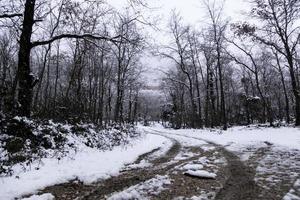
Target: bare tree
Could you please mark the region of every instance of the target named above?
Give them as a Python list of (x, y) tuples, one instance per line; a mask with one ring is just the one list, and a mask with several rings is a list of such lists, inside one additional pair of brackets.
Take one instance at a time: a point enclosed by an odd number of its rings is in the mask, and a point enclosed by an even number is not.
[(284, 56), (289, 69), (290, 78), (293, 92), (295, 99), (295, 106), (296, 126), (300, 126), (300, 98), (299, 85), (297, 82), (297, 72), (295, 64), (296, 47), (299, 43), (300, 38), (298, 21), (300, 14), (300, 2), (296, 0), (254, 0), (250, 2), (252, 6), (251, 16), (259, 20), (259, 26), (250, 25), (249, 23), (237, 24), (236, 27), (239, 34), (243, 35), (247, 35), (254, 38), (256, 40), (275, 49), (279, 53)]
[[(42, 13), (43, 7), (43, 1), (40, 6), (36, 6), (36, 0), (26, 0), (24, 6), (24, 12), (22, 13), (23, 19), (21, 27), (22, 32), (21, 33), (19, 41), (20, 44), (18, 58), (18, 62), (17, 79), (19, 84), (18, 95), (18, 102), (20, 106), (18, 110), (19, 115), (26, 116), (30, 116), (31, 110), (31, 104), (33, 93), (33, 89), (37, 82), (31, 73), (30, 60), (30, 56), (31, 50), (35, 47), (43, 45), (48, 45), (58, 40), (66, 38), (73, 39), (87, 39), (104, 40), (109, 41), (114, 43), (120, 41), (118, 40), (124, 36), (120, 35), (112, 36), (106, 35), (102, 35), (94, 29), (89, 29), (88, 26), (92, 24), (85, 23), (85, 27), (78, 32), (69, 33), (67, 32), (63, 33), (59, 33), (55, 30), (51, 31), (50, 37), (47, 39), (32, 41), (33, 32), (33, 28), (37, 26), (38, 23), (42, 23), (48, 17), (48, 13)], [(81, 20), (87, 20), (84, 18), (89, 16), (90, 10), (93, 6), (100, 9), (102, 2), (86, 2), (84, 6), (80, 7), (80, 4), (73, 3), (67, 0), (63, 0), (58, 4), (61, 4), (60, 8), (62, 8), (65, 12), (64, 20), (58, 20), (57, 25), (53, 27), (55, 29), (63, 23), (64, 24), (71, 22), (70, 17), (76, 16), (78, 6), (84, 15), (84, 16)], [(107, 10), (96, 10), (101, 13), (93, 16), (100, 20), (100, 16), (107, 13)], [(55, 12), (53, 7), (48, 8), (50, 14)], [(78, 17), (77, 20), (80, 20)]]
[(227, 128), (227, 120), (226, 111), (225, 96), (223, 79), (224, 79), (223, 75), (222, 54), (222, 50), (224, 47), (225, 32), (227, 27), (227, 22), (222, 19), (223, 12), (224, 0), (221, 4), (220, 7), (216, 7), (216, 3), (215, 0), (212, 1), (208, 0), (205, 3), (208, 11), (211, 22), (212, 29), (215, 46), (216, 55), (219, 80), (220, 88), (221, 113), (221, 120), (223, 125), (223, 129), (226, 130)]

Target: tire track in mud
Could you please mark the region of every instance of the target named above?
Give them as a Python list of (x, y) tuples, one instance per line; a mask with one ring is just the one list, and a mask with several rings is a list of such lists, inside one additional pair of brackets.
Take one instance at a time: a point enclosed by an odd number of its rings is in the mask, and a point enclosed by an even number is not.
[(229, 176), (225, 184), (218, 194), (217, 194), (215, 199), (218, 200), (257, 200), (260, 188), (257, 185), (254, 180), (255, 172), (252, 168), (249, 167), (244, 165), (244, 164), (237, 156), (221, 147), (220, 149), (227, 161), (227, 167), (229, 172)]
[[(40, 194), (45, 193), (49, 193), (53, 194), (56, 198), (56, 200), (93, 200), (106, 199), (113, 193), (122, 191), (130, 187), (144, 182), (155, 177), (157, 175), (165, 175), (177, 166), (198, 159), (202, 154), (198, 152), (198, 154), (194, 156), (187, 158), (183, 160), (178, 160), (175, 162), (169, 162), (174, 160), (174, 158), (181, 152), (187, 149), (183, 149), (179, 141), (167, 135), (160, 135), (173, 141), (173, 146), (162, 156), (150, 161), (153, 166), (140, 169), (126, 169), (120, 173), (120, 175), (107, 179), (91, 185), (85, 185), (77, 180), (67, 183), (51, 186), (44, 189)], [(140, 156), (133, 164), (137, 164), (160, 149), (155, 149), (150, 152), (144, 154)], [(185, 189), (187, 194), (195, 193), (195, 191), (188, 191), (192, 189), (189, 186)], [(164, 198), (157, 198), (160, 199), (169, 199), (170, 196)], [(147, 134), (153, 134), (152, 132)], [(195, 179), (194, 182), (198, 182)]]
[[(127, 171), (120, 175), (104, 181), (99, 185), (96, 186), (95, 190), (80, 198), (77, 198), (77, 200), (94, 200), (105, 199), (107, 195), (120, 191), (132, 186), (148, 180), (155, 177), (155, 176), (163, 173), (166, 168), (163, 169), (159, 167), (152, 167), (150, 168), (136, 169)], [(181, 146), (178, 142), (174, 140), (172, 146), (165, 155), (156, 159), (151, 162), (154, 166), (159, 166), (166, 163), (170, 161), (180, 152)], [(146, 158), (149, 154), (143, 154), (138, 160), (142, 160)]]
[(254, 180), (255, 172), (252, 168), (247, 166), (242, 162), (238, 156), (231, 152), (227, 150), (222, 146), (206, 140), (197, 138), (195, 137), (163, 132), (152, 129), (150, 130), (157, 132), (158, 134), (163, 136), (165, 134), (170, 135), (174, 135), (187, 138), (204, 141), (216, 147), (219, 152), (224, 156), (227, 161), (227, 170), (229, 173), (226, 182), (217, 194), (215, 198), (217, 200), (255, 200), (259, 199), (260, 187), (256, 184)]
[[(149, 161), (153, 166), (140, 169), (131, 169), (122, 171), (120, 175), (89, 185), (85, 185), (81, 182), (75, 180), (71, 182), (52, 186), (46, 188), (39, 193), (52, 193), (55, 197), (56, 200), (93, 200), (106, 199), (106, 196), (115, 192), (121, 191), (129, 187), (140, 183), (155, 177), (157, 175), (164, 174), (165, 171), (170, 169), (175, 166), (171, 165), (163, 166), (165, 164), (174, 159), (176, 155), (180, 152), (181, 146), (179, 142), (172, 138), (167, 136), (162, 136), (172, 140), (173, 144), (171, 147), (164, 155)], [(135, 162), (136, 164), (145, 159), (160, 149), (155, 149), (150, 152), (144, 154), (140, 156)]]
[[(234, 153), (227, 151), (224, 147), (202, 139), (182, 135), (158, 131), (153, 129), (149, 131), (144, 131), (148, 134), (153, 134), (162, 136), (172, 140), (173, 144), (166, 154), (151, 161), (152, 166), (140, 169), (131, 169), (122, 171), (120, 175), (89, 185), (85, 185), (77, 180), (67, 183), (48, 187), (39, 193), (52, 193), (56, 198), (56, 200), (94, 200), (105, 199), (113, 193), (122, 191), (127, 188), (144, 182), (158, 175), (165, 175), (177, 166), (192, 161), (197, 160), (202, 154), (199, 150), (197, 155), (186, 159), (170, 163), (183, 149), (178, 139), (173, 136), (177, 136), (206, 142), (206, 143), (215, 147), (215, 151), (219, 152), (227, 160), (226, 173), (222, 174), (222, 179), (224, 179), (222, 188), (217, 190), (216, 199), (219, 200), (255, 200), (260, 190), (253, 180), (255, 173), (240, 160)], [(153, 199), (171, 199), (177, 196), (177, 193), (186, 195), (197, 194), (196, 188), (199, 186), (214, 184), (209, 182), (201, 180), (193, 179), (182, 176), (180, 178), (185, 179), (186, 184), (185, 188), (181, 188), (176, 182), (169, 186), (171, 191), (175, 193), (162, 193)], [(141, 161), (147, 158), (160, 149), (155, 149), (142, 155), (134, 162), (137, 164)], [(193, 187), (190, 186), (192, 183)]]

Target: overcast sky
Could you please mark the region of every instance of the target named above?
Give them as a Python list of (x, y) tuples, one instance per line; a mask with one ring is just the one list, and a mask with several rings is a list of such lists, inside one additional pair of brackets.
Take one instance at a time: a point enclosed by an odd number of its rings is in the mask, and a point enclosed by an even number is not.
[[(154, 8), (158, 8), (153, 10), (150, 12), (155, 12), (164, 15), (166, 19), (170, 16), (170, 11), (175, 8), (177, 10), (178, 10), (187, 21), (193, 23), (198, 22), (200, 18), (202, 18), (205, 11), (204, 8), (203, 4), (203, 0), (146, 0), (147, 4), (151, 7)], [(234, 19), (237, 19), (241, 17), (240, 12), (243, 10), (247, 9), (247, 0), (225, 0), (225, 8), (224, 10), (226, 14)], [(127, 1), (128, 0), (109, 0), (110, 3), (119, 7), (120, 7), (124, 6)], [(219, 1), (220, 3), (224, 0), (215, 0), (217, 4)]]
[[(161, 11), (165, 16), (167, 19), (169, 16), (169, 14), (172, 9), (176, 8), (181, 14), (185, 20), (191, 23), (195, 23), (201, 21), (205, 15), (205, 12), (202, 0), (161, 0), (157, 5), (161, 4)], [(240, 15), (241, 11), (247, 8), (245, 0), (228, 0), (225, 2), (225, 6), (224, 10), (226, 15), (232, 17), (232, 19), (238, 19), (242, 16)], [(216, 0), (216, 2), (223, 2), (220, 0)]]
[[(149, 7), (155, 8), (150, 10), (146, 10), (143, 14), (147, 16), (160, 16), (160, 21), (159, 25), (160, 31), (154, 30), (149, 30), (154, 38), (158, 41), (162, 43), (167, 40), (168, 36), (166, 32), (167, 28), (166, 26), (170, 18), (172, 10), (176, 9), (180, 14), (186, 23), (197, 26), (205, 25), (206, 21), (205, 17), (207, 12), (203, 4), (203, 0), (147, 0)], [(248, 6), (247, 5), (247, 0), (226, 0), (224, 8), (224, 18), (228, 18), (232, 21), (242, 21), (248, 19), (243, 15), (247, 10)], [(152, 56), (147, 56), (142, 60), (148, 70), (145, 76), (149, 79), (150, 85), (157, 85), (160, 78), (160, 74), (154, 69), (159, 68), (163, 70), (168, 68), (169, 63), (165, 60), (161, 60)], [(112, 4), (121, 7), (125, 5), (126, 0), (109, 0)], [(222, 3), (222, 0), (214, 0), (218, 3)]]

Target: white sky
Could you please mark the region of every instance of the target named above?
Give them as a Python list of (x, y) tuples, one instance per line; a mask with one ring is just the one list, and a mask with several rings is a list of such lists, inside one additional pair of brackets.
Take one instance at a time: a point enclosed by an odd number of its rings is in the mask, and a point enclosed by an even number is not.
[[(205, 19), (207, 12), (203, 3), (203, 0), (145, 0), (148, 4), (149, 7), (154, 9), (149, 10), (145, 9), (143, 15), (147, 17), (149, 16), (158, 17), (160, 18), (160, 25), (159, 27), (163, 30), (168, 22), (170, 18), (172, 10), (176, 9), (175, 10), (180, 13), (185, 22), (189, 24), (194, 24), (201, 27), (201, 24), (205, 24)], [(247, 19), (241, 13), (246, 11), (248, 7), (247, 4), (247, 0), (225, 0), (224, 15), (226, 15), (222, 17), (231, 19), (233, 21), (237, 21)], [(124, 6), (128, 0), (108, 0), (110, 4), (115, 5), (118, 9)], [(215, 0), (217, 4), (221, 4), (224, 0)]]
[[(191, 23), (198, 23), (202, 20), (205, 15), (205, 11), (204, 6), (202, 2), (202, 0), (163, 0), (159, 2), (162, 4), (161, 12), (164, 13), (168, 19), (168, 15), (172, 9), (176, 8), (181, 14), (185, 20)], [(234, 19), (238, 19), (241, 15), (240, 16), (241, 10), (242, 10), (246, 8), (246, 1), (244, 0), (226, 0), (224, 10), (226, 15), (231, 17)], [(216, 0), (217, 3), (223, 1), (217, 0)]]
[[(178, 10), (187, 21), (192, 23), (199, 22), (199, 21), (203, 16), (204, 12), (205, 12), (203, 4), (203, 0), (146, 0), (147, 4), (152, 8), (156, 8), (150, 12), (152, 12), (163, 14), (166, 19), (168, 19), (171, 10), (175, 8), (177, 10)], [(240, 13), (242, 12), (240, 11), (247, 9), (247, 0), (225, 0), (225, 6), (224, 10), (226, 15), (232, 17), (233, 19), (237, 19), (241, 17)], [(125, 5), (128, 0), (108, 0), (109, 3), (120, 8), (121, 7)], [(214, 0), (217, 2), (215, 3), (222, 2), (222, 0)]]
[[(160, 23), (159, 25), (160, 31), (154, 30), (149, 30), (150, 34), (155, 40), (159, 42), (163, 42), (168, 40), (167, 28), (166, 25), (167, 25), (171, 15), (171, 11), (174, 9), (179, 12), (182, 17), (186, 23), (197, 26), (201, 26), (205, 25), (206, 21), (205, 17), (207, 13), (204, 5), (202, 0), (147, 0), (148, 6), (155, 9), (150, 10), (152, 11), (146, 10), (143, 14), (146, 16), (160, 16)], [(241, 13), (245, 13), (249, 7), (247, 4), (247, 0), (226, 0), (224, 10), (224, 18), (228, 18), (232, 21), (243, 21), (248, 19)], [(169, 63), (165, 60), (161, 60), (155, 57), (147, 56), (146, 55), (142, 62), (146, 65), (147, 71), (146, 76), (150, 83), (150, 85), (157, 85), (159, 81), (159, 77), (161, 74), (157, 72), (156, 68), (159, 68), (163, 70), (168, 68)], [(110, 3), (119, 7), (124, 5), (127, 0), (109, 0)], [(223, 0), (215, 0), (217, 4)]]

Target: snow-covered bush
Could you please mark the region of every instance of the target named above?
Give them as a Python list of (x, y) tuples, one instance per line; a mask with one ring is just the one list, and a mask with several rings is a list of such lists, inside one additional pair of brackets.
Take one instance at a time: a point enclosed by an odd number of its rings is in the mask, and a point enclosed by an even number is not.
[(16, 164), (22, 164), (25, 170), (33, 161), (48, 157), (55, 157), (59, 160), (63, 157), (68, 155), (72, 152), (76, 152), (84, 146), (92, 148), (96, 148), (102, 150), (109, 150), (116, 146), (127, 144), (131, 138), (139, 136), (134, 127), (129, 125), (113, 125), (104, 129), (102, 129), (93, 124), (69, 124), (55, 123), (51, 120), (43, 122), (26, 118), (16, 117), (12, 119), (4, 119), (0, 121), (0, 175), (10, 175), (12, 172), (12, 166)]

